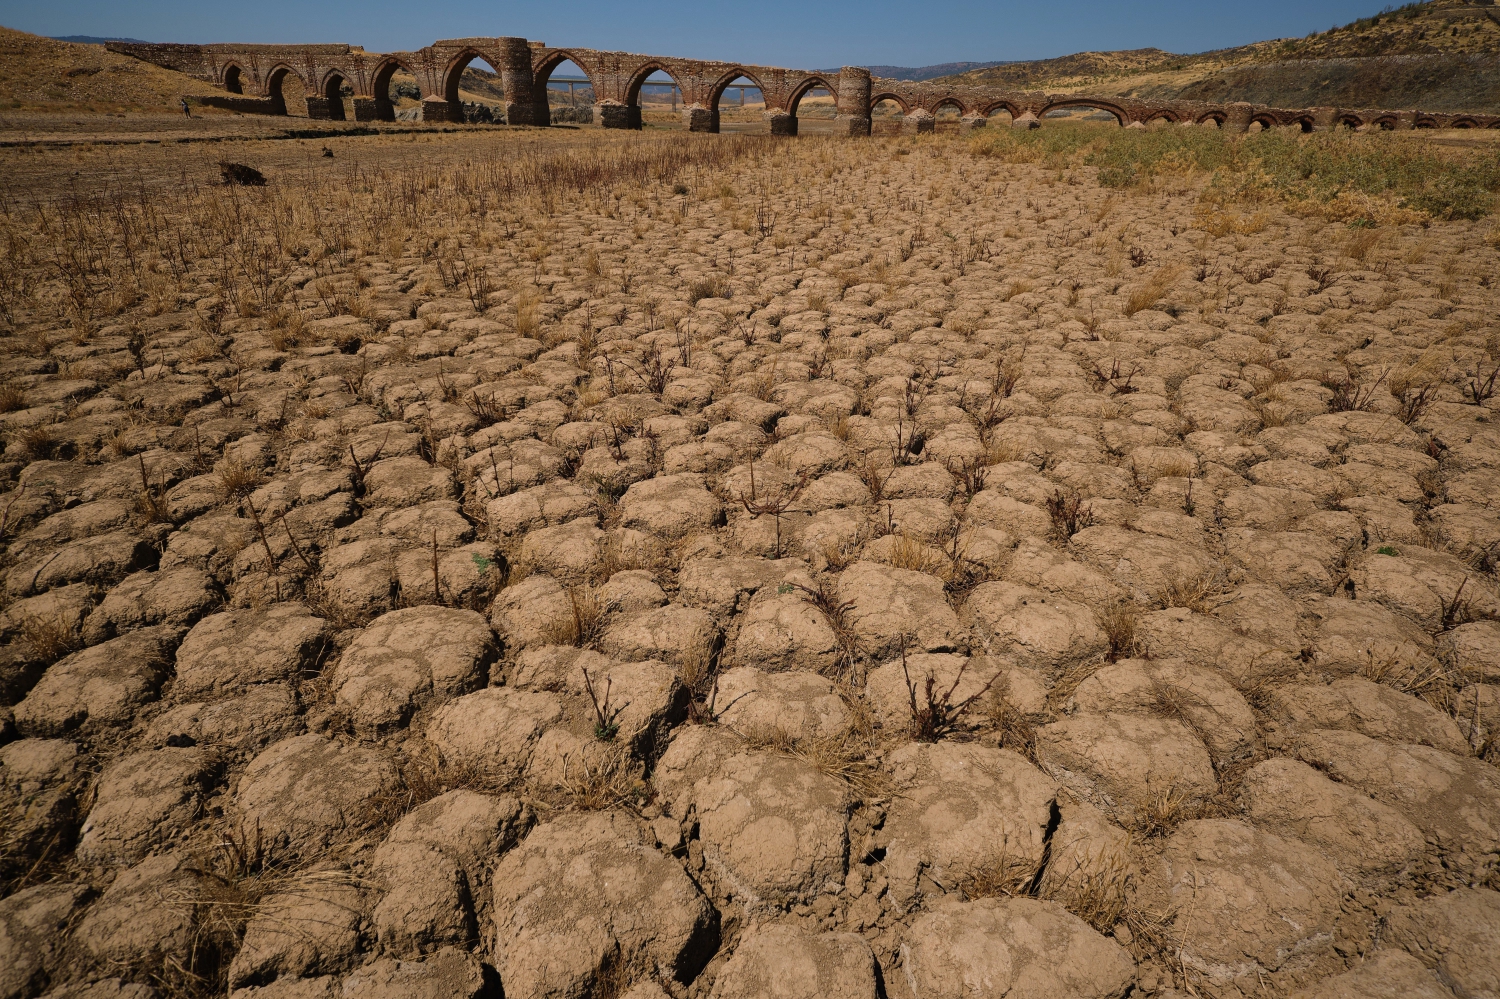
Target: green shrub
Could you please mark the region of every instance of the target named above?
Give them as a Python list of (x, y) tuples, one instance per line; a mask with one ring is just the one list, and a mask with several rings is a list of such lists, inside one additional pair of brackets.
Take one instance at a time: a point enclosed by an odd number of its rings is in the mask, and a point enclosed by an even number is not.
[(1122, 188), (1145, 183), (1163, 171), (1198, 172), (1211, 176), (1211, 198), (1222, 200), (1271, 198), (1308, 205), (1326, 204), (1350, 193), (1388, 200), (1439, 219), (1475, 219), (1491, 213), (1500, 184), (1500, 159), (1484, 151), (1441, 149), (1420, 141), (1416, 135), (1338, 131), (1304, 134), (1286, 127), (1237, 137), (1208, 127), (1127, 129), (1101, 123), (1052, 121), (1042, 128), (1028, 131), (986, 130), (973, 139), (973, 154), (1016, 162), (1037, 162), (1051, 169), (1095, 166), (1101, 186)]

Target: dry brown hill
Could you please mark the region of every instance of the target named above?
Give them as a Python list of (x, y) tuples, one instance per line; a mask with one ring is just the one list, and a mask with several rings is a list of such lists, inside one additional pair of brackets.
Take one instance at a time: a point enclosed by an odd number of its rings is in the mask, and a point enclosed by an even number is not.
[(1433, 0), (1412, 4), (1298, 39), (1278, 39), (1189, 56), (1153, 49), (1082, 53), (1051, 59), (1005, 65), (944, 78), (944, 82), (1062, 91), (1087, 89), (1109, 94), (1208, 100), (1236, 99), (1290, 106), (1327, 104), (1483, 111), (1500, 107), (1500, 9), (1490, 0)]
[(0, 111), (84, 111), (107, 112), (176, 110), (180, 95), (223, 93), (212, 86), (188, 76), (109, 51), (103, 45), (68, 43), (0, 27)]

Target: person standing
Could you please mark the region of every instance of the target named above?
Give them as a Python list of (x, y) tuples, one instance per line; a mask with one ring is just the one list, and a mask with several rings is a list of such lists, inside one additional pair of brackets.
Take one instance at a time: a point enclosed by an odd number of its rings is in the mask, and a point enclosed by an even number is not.
[(188, 102), (184, 96), (180, 100), (181, 106), (185, 117), (191, 117), (190, 107)]

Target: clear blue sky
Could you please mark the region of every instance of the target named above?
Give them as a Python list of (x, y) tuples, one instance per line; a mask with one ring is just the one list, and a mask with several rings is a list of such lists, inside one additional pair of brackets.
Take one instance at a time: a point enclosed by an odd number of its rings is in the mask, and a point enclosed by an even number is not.
[(989, 0), (934, 0), (900, 3), (890, 0), (799, 2), (780, 0), (727, 4), (673, 0), (605, 3), (600, 0), (515, 3), (401, 0), (253, 0), (228, 4), (219, 0), (0, 0), (0, 24), (38, 34), (116, 36), (175, 42), (348, 42), (375, 51), (411, 50), (441, 37), (515, 35), (557, 44), (812, 68), (868, 64), (914, 66), (946, 62), (1044, 58), (1087, 50), (1156, 47), (1185, 54), (1277, 37), (1299, 36), (1377, 12), (1385, 0), (1268, 0), (1234, 3), (1170, 0), (1124, 3), (1101, 0)]

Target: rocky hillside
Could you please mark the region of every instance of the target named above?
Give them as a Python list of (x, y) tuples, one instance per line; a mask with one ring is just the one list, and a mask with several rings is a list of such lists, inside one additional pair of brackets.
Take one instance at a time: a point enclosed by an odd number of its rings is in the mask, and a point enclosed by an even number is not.
[(70, 43), (0, 27), (0, 109), (57, 111), (62, 110), (112, 112), (175, 109), (181, 95), (220, 93), (216, 88), (188, 76), (106, 50), (103, 45)]
[(1211, 100), (1237, 99), (1295, 107), (1323, 104), (1487, 111), (1500, 106), (1500, 7), (1468, 0), (1433, 0), (1414, 4), (1299, 39), (1279, 39), (1194, 55), (1179, 55), (1152, 48), (1111, 52), (1087, 52), (1051, 59), (1009, 64), (943, 78), (946, 82), (1059, 91), (1085, 90), (1125, 96)]

